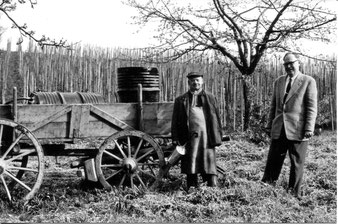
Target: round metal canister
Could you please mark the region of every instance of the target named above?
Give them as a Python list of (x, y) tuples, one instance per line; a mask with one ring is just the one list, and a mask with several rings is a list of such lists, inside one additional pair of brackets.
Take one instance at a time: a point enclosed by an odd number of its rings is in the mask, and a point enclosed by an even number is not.
[(92, 104), (98, 104), (105, 103), (105, 101), (102, 95), (94, 93), (82, 92), (76, 92), (80, 97), (82, 101), (82, 103), (89, 104), (87, 103)]
[(158, 102), (160, 97), (159, 95), (160, 91), (159, 84), (159, 73), (157, 68), (133, 67), (121, 67), (117, 69), (118, 81), (118, 88), (119, 102), (137, 102), (138, 100), (137, 96), (138, 88), (138, 84), (142, 85), (143, 102)]
[(59, 92), (33, 92), (30, 96), (32, 99), (31, 104), (96, 104), (105, 103), (103, 96), (99, 94), (84, 92), (75, 92), (71, 93)]
[(30, 96), (32, 99), (33, 100), (28, 103), (32, 104), (63, 104), (62, 99), (59, 95), (58, 92), (34, 92), (30, 94)]

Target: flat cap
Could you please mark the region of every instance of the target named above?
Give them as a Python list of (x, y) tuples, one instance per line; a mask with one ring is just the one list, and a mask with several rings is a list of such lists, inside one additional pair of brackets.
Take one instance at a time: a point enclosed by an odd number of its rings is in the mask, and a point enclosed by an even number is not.
[(203, 74), (196, 72), (190, 72), (189, 74), (188, 72), (187, 78), (204, 77), (203, 76)]
[(284, 63), (284, 64), (291, 63), (292, 63), (299, 60), (298, 59), (293, 53), (288, 53), (286, 54), (285, 55), (283, 59)]

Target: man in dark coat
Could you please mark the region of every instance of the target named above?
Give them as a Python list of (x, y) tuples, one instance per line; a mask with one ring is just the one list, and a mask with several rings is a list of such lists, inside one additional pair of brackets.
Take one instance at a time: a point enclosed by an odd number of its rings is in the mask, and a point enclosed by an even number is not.
[(206, 181), (208, 186), (217, 186), (217, 179), (216, 160), (215, 147), (221, 145), (222, 141), (222, 129), (217, 100), (213, 95), (203, 90), (203, 75), (196, 72), (192, 72), (187, 75), (189, 88), (189, 91), (180, 96), (175, 99), (174, 108), (172, 119), (172, 139), (174, 144), (186, 146), (186, 154), (181, 159), (181, 172), (187, 174), (187, 187), (198, 187), (198, 172), (202, 175), (203, 180)]

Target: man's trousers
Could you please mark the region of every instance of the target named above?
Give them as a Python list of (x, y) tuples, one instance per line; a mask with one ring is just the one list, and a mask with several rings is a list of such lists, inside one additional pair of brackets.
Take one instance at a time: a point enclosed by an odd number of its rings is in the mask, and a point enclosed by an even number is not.
[(285, 130), (283, 126), (281, 134), (279, 139), (272, 139), (269, 151), (266, 165), (264, 175), (261, 181), (268, 183), (273, 184), (277, 181), (281, 171), (284, 161), (287, 152), (289, 152), (290, 162), (291, 163), (289, 181), (289, 190), (293, 191), (293, 194), (297, 197), (301, 197), (301, 186), (302, 182), (305, 159), (308, 143), (308, 141), (291, 141), (286, 138)]

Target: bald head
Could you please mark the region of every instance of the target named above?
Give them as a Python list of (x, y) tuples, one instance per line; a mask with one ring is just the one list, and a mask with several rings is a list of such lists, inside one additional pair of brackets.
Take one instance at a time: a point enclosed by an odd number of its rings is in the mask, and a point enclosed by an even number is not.
[(295, 54), (291, 53), (286, 53), (283, 59), (284, 63), (285, 64), (290, 63), (294, 63), (292, 62), (298, 61), (298, 59)]
[(299, 61), (295, 54), (291, 53), (286, 53), (283, 59), (283, 64), (286, 72), (288, 76), (292, 77), (296, 75), (299, 71)]

